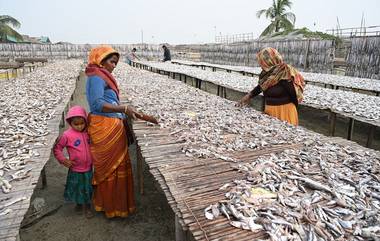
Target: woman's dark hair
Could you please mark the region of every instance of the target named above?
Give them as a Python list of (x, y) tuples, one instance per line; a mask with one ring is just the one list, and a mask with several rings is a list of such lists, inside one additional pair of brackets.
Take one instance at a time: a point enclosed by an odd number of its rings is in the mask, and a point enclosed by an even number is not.
[(135, 48), (133, 48), (132, 51), (137, 51), (137, 49)]
[(100, 62), (103, 63), (110, 59), (115, 55), (118, 57), (119, 60), (120, 56), (119, 53), (111, 53), (109, 54)]

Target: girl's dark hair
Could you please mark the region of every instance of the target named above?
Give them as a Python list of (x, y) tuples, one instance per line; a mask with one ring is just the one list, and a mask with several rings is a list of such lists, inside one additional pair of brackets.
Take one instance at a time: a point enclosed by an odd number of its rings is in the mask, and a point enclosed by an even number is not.
[(119, 60), (120, 56), (119, 53), (111, 53), (105, 57), (101, 62), (102, 63), (103, 63), (112, 58), (112, 56), (116, 55), (118, 58)]
[(135, 48), (133, 48), (132, 51), (137, 51), (137, 49)]

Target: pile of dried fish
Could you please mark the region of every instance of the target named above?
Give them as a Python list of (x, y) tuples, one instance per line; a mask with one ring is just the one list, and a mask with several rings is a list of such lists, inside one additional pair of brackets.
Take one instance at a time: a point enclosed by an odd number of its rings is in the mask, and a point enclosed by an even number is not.
[[(340, 86), (348, 88), (353, 88), (371, 91), (380, 91), (380, 81), (372, 79), (337, 75), (316, 73), (306, 72), (301, 72), (304, 77), (307, 81), (318, 83)], [(219, 68), (228, 70), (237, 71), (242, 71), (255, 74), (257, 75), (261, 72), (261, 68), (257, 67), (240, 66), (222, 65), (208, 63), (202, 62), (196, 62), (180, 60), (175, 60), (175, 62), (185, 65), (202, 66), (206, 66)]]
[[(347, 91), (328, 89), (312, 85), (307, 85), (304, 94), (304, 100), (303, 105), (310, 106), (322, 109), (330, 109), (335, 112), (344, 113), (348, 115), (360, 117), (368, 121), (374, 121), (378, 122), (380, 119), (380, 98), (373, 96)], [(144, 63), (148, 65), (160, 69), (168, 71), (180, 73), (230, 88), (244, 92), (247, 92), (253, 89), (257, 84), (259, 78), (253, 77), (249, 77), (231, 73), (204, 71), (194, 67), (175, 65), (168, 63), (146, 62)]]
[(137, 107), (143, 107), (144, 112), (158, 117), (161, 127), (171, 129), (171, 135), (186, 145), (183, 150), (188, 156), (201, 157), (208, 157), (213, 156), (225, 160), (236, 161), (226, 153), (249, 149), (259, 149), (279, 145), (295, 143), (308, 143), (318, 139), (320, 135), (310, 132), (303, 128), (297, 128), (266, 115), (251, 108), (235, 108), (235, 102), (220, 98), (177, 81), (146, 72), (131, 68), (121, 62), (115, 71), (116, 79), (121, 80), (121, 89), (127, 91), (127, 95)]
[[(29, 177), (33, 165), (32, 159), (39, 156), (37, 149), (47, 146), (46, 137), (49, 133), (48, 122), (55, 114), (55, 109), (67, 96), (71, 95), (75, 86), (75, 80), (81, 67), (81, 62), (78, 60), (70, 60), (51, 63), (44, 67), (39, 67), (35, 71), (24, 76), (11, 81), (1, 80), (0, 111), (0, 184), (2, 193), (12, 193), (12, 183)], [(14, 200), (8, 201), (10, 196), (0, 195), (0, 216), (9, 213), (9, 208)], [(17, 200), (24, 200), (20, 196)], [(8, 204), (2, 204), (7, 200)]]
[(206, 218), (212, 220), (223, 214), (229, 221), (232, 226), (257, 232), (264, 231), (273, 240), (380, 240), (380, 157), (377, 153), (361, 150), (354, 150), (348, 146), (340, 146), (336, 144), (317, 141), (312, 146), (306, 147), (301, 150), (289, 150), (277, 155), (266, 156), (259, 158), (251, 163), (244, 163), (234, 167), (245, 174), (245, 178), (224, 185), (219, 189), (225, 192), (225, 199), (204, 209)]

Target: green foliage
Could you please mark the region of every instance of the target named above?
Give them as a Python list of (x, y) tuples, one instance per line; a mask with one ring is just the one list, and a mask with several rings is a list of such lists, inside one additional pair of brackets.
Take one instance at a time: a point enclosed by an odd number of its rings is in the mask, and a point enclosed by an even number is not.
[(284, 30), (289, 31), (293, 29), (295, 24), (296, 18), (295, 14), (290, 12), (286, 12), (287, 7), (288, 8), (290, 9), (293, 3), (289, 0), (273, 0), (272, 5), (267, 9), (263, 9), (258, 11), (256, 15), (259, 19), (263, 14), (266, 18), (271, 20), (271, 22), (264, 30), (261, 35), (261, 36), (265, 36), (281, 31), (279, 30)]
[(305, 27), (300, 29), (287, 30), (275, 33), (270, 36), (272, 37), (292, 35), (303, 35), (303, 37), (308, 38), (315, 38), (322, 39), (335, 40), (338, 44), (342, 42), (342, 41), (339, 37), (318, 31), (314, 32)]
[(0, 15), (0, 37), (4, 39), (7, 37), (5, 36), (10, 36), (14, 38), (19, 41), (23, 41), (23, 37), (16, 31), (12, 28), (19, 28), (21, 24), (20, 23), (19, 21), (12, 17), (8, 15)]

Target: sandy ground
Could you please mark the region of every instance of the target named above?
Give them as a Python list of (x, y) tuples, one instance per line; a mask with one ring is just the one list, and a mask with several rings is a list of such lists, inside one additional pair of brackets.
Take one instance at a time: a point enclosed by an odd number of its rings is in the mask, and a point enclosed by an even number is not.
[[(134, 214), (124, 219), (120, 218), (108, 219), (101, 213), (96, 213), (95, 217), (89, 220), (82, 215), (79, 215), (74, 212), (74, 204), (68, 203), (64, 203), (63, 196), (64, 187), (67, 173), (67, 169), (59, 164), (52, 156), (46, 165), (47, 181), (48, 185), (46, 189), (36, 188), (32, 200), (35, 198), (43, 198), (46, 204), (43, 211), (50, 210), (60, 205), (64, 205), (56, 212), (43, 218), (39, 221), (31, 226), (20, 230), (20, 239), (23, 241), (80, 241), (89, 240), (96, 241), (129, 240), (127, 241), (142, 240), (150, 241), (166, 240), (174, 240), (174, 214), (169, 206), (163, 193), (158, 190), (150, 173), (145, 170), (144, 175), (145, 193), (142, 197), (136, 191), (137, 212)], [(72, 103), (87, 106), (84, 94), (84, 81), (81, 81), (76, 92), (74, 100)], [(130, 154), (134, 169), (136, 169), (136, 162), (135, 145), (130, 146)], [(30, 215), (33, 212), (31, 208), (26, 216)], [(137, 183), (135, 180), (135, 187)]]

